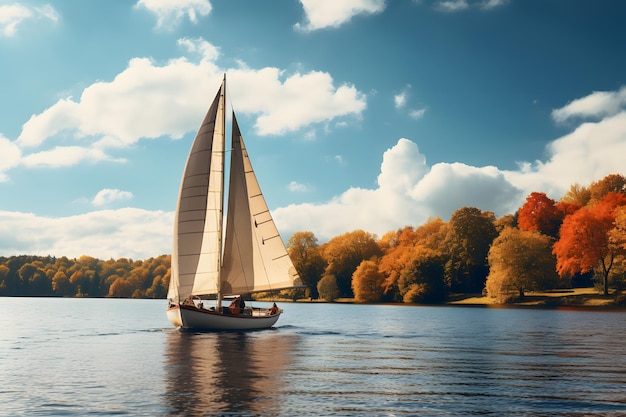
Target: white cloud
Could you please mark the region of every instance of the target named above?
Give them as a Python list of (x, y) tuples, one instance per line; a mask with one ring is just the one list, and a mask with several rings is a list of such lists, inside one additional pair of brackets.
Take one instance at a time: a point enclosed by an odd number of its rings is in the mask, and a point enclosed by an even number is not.
[(407, 93), (408, 92), (404, 91), (403, 92), (394, 96), (394, 104), (396, 109), (400, 109), (406, 106), (407, 98)]
[(133, 198), (133, 194), (131, 192), (123, 191), (116, 189), (111, 189), (107, 188), (99, 191), (93, 199), (91, 203), (95, 206), (101, 206), (109, 204), (116, 201), (123, 200), (128, 200)]
[(487, 10), (499, 7), (504, 5), (507, 4), (508, 0), (484, 0), (480, 5), (481, 8)]
[(12, 37), (16, 35), (18, 25), (29, 19), (46, 19), (55, 22), (59, 20), (59, 16), (55, 9), (49, 4), (39, 7), (28, 7), (17, 2), (9, 5), (0, 5), (0, 37)]
[(297, 231), (311, 230), (323, 241), (345, 232), (360, 229), (381, 235), (389, 231), (408, 225), (416, 226), (435, 216), (440, 216), (446, 220), (455, 210), (464, 206), (474, 206), (503, 215), (517, 208), (525, 195), (507, 180), (504, 174), (494, 167), (475, 168), (462, 164), (438, 164), (432, 167), (427, 166), (425, 156), (419, 152), (417, 145), (408, 139), (400, 139), (395, 146), (385, 152), (378, 181), (378, 187), (374, 189), (352, 188), (324, 204), (299, 204), (276, 209), (273, 213), (279, 228), (286, 237)]
[(305, 12), (306, 18), (306, 23), (302, 25), (298, 23), (294, 25), (295, 30), (308, 31), (312, 31), (327, 28), (336, 28), (350, 21), (354, 16), (361, 15), (369, 15), (381, 13), (385, 8), (386, 0), (300, 0)]
[(18, 146), (16, 146), (13, 142), (9, 140), (0, 133), (0, 182), (7, 181), (8, 178), (5, 172), (18, 165), (20, 161), (21, 156), (21, 152)]
[(345, 84), (336, 87), (329, 73), (312, 71), (304, 74), (296, 73), (286, 76), (282, 70), (267, 67), (257, 70), (245, 68), (223, 69), (214, 64), (220, 53), (215, 46), (201, 39), (184, 39), (178, 43), (188, 51), (200, 57), (196, 63), (185, 57), (175, 58), (160, 66), (148, 58), (135, 58), (130, 61), (128, 67), (109, 82), (99, 81), (84, 89), (78, 101), (70, 97), (61, 100), (39, 114), (33, 115), (24, 125), (16, 143), (21, 147), (36, 147), (55, 137), (80, 141), (93, 141), (92, 147), (98, 147), (100, 152), (106, 153), (106, 147), (112, 144), (116, 147), (132, 145), (142, 138), (169, 136), (176, 139), (191, 131), (195, 131), (208, 105), (207, 97), (212, 97), (220, 83), (224, 73), (228, 73), (230, 85), (235, 86), (229, 92), (239, 112), (258, 115), (255, 126), (259, 135), (276, 135), (351, 116), (358, 118), (366, 106), (366, 97), (353, 86)]
[[(626, 153), (626, 109), (618, 113), (609, 115), (598, 121), (583, 123), (570, 133), (551, 142), (546, 149), (548, 155), (546, 161), (521, 162), (518, 170), (506, 171), (493, 166), (475, 167), (460, 163), (440, 163), (430, 167), (414, 142), (401, 138), (396, 145), (385, 152), (378, 180), (378, 187), (373, 189), (351, 188), (323, 204), (301, 204), (278, 208), (274, 212), (278, 227), (284, 235), (288, 236), (297, 231), (312, 230), (321, 241), (349, 231), (361, 229), (380, 235), (406, 225), (418, 226), (430, 217), (439, 216), (446, 220), (456, 210), (467, 205), (494, 212), (498, 216), (515, 212), (531, 192), (540, 191), (557, 200), (575, 183), (586, 185), (614, 173), (626, 175), (624, 160)], [(613, 111), (598, 111), (612, 106), (589, 106), (583, 114), (611, 114)], [(618, 96), (622, 91), (606, 93), (611, 97)]]
[(435, 8), (442, 11), (449, 12), (456, 12), (468, 9), (469, 5), (466, 0), (451, 0), (447, 1), (441, 1), (435, 4)]
[(309, 185), (299, 183), (295, 181), (293, 181), (288, 184), (288, 190), (291, 192), (308, 192), (312, 189)]
[(605, 91), (599, 92), (595, 92), (585, 97), (574, 100), (563, 107), (552, 111), (552, 116), (555, 121), (559, 122), (563, 122), (569, 119), (578, 117), (583, 118), (597, 118), (615, 115), (625, 107), (626, 103), (626, 86), (622, 86), (620, 90), (609, 92)]
[(123, 257), (137, 259), (144, 259), (154, 256), (171, 253), (173, 212), (151, 211), (133, 208), (125, 208), (117, 210), (102, 210), (79, 215), (59, 218), (41, 217), (31, 213), (0, 211), (0, 236), (3, 253), (12, 254), (22, 254), (64, 256), (72, 258), (87, 255), (103, 259)]
[(484, 10), (490, 10), (506, 5), (508, 2), (508, 0), (486, 0), (474, 2), (471, 3), (466, 0), (443, 0), (435, 2), (434, 7), (437, 10), (445, 12), (458, 12), (470, 9), (471, 8), (478, 8)]
[(426, 109), (424, 108), (422, 109), (413, 109), (409, 110), (409, 117), (411, 117), (413, 119), (419, 119), (423, 117), (426, 111)]
[(157, 17), (157, 28), (173, 29), (182, 22), (182, 20), (186, 17), (194, 24), (198, 22), (198, 15), (202, 16), (206, 16), (211, 12), (212, 8), (211, 3), (207, 0), (139, 0), (134, 7), (141, 8), (145, 8)]
[(90, 148), (75, 146), (59, 146), (49, 150), (29, 154), (23, 157), (21, 161), (22, 165), (28, 168), (38, 168), (42, 167), (55, 168), (74, 166), (86, 161), (87, 162), (114, 161), (112, 162), (125, 162), (125, 159), (115, 159), (109, 156), (99, 149), (95, 148)]
[[(397, 110), (402, 111), (407, 107), (410, 96), (411, 85), (407, 85), (402, 92), (394, 96), (394, 105)], [(410, 118), (415, 119), (419, 119), (423, 117), (426, 111), (425, 107), (421, 109), (410, 108), (406, 110)]]

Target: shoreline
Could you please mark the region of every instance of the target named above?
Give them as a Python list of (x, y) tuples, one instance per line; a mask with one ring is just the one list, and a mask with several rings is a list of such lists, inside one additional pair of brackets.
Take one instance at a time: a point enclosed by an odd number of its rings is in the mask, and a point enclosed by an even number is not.
[[(374, 303), (362, 303), (365, 304), (398, 305), (458, 306), (463, 307), (504, 308), (528, 308), (551, 309), (557, 308), (570, 309), (599, 310), (626, 310), (626, 304), (616, 304), (616, 294), (605, 296), (594, 288), (586, 288), (566, 289), (541, 292), (526, 292), (524, 298), (510, 303), (498, 303), (492, 298), (478, 294), (452, 294), (446, 302), (435, 304)], [(325, 303), (328, 301), (317, 299), (312, 300), (306, 299), (293, 300), (289, 299), (275, 299), (276, 302), (319, 303)], [(340, 298), (333, 301), (333, 303), (352, 304), (361, 304), (352, 298)], [(259, 299), (258, 301), (268, 301)]]

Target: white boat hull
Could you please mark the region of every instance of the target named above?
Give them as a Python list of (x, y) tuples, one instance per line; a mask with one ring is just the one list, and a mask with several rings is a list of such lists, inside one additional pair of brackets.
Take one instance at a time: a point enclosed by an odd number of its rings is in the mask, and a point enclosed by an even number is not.
[(181, 305), (167, 308), (167, 316), (169, 320), (173, 325), (184, 329), (205, 330), (247, 330), (264, 329), (272, 327), (277, 321), (282, 311), (272, 315), (265, 309), (253, 309), (251, 315), (237, 315), (221, 314), (213, 310), (202, 309)]

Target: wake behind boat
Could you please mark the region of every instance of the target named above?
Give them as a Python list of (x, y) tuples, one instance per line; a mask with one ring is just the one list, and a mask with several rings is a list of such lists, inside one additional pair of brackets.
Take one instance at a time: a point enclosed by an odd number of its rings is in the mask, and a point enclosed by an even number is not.
[(226, 117), (226, 78), (225, 78), (197, 133), (187, 160), (180, 188), (174, 223), (174, 237), (167, 314), (169, 321), (177, 327), (202, 330), (241, 330), (269, 328), (275, 324), (282, 312), (274, 306), (269, 309), (248, 307), (240, 296), (229, 306), (222, 306), (223, 297), (301, 287), (302, 283), (289, 256), (268, 208), (251, 165), (234, 112), (232, 114), (232, 149), (230, 153), (230, 174), (228, 178), (228, 201), (226, 215), (224, 220)]

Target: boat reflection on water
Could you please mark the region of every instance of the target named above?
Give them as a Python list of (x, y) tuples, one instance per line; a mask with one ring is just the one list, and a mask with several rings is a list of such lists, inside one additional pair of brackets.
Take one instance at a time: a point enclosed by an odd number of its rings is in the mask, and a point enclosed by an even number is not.
[(239, 415), (273, 415), (280, 414), (280, 393), (284, 383), (281, 373), (291, 363), (291, 354), (296, 336), (281, 334), (273, 330), (255, 332), (196, 333), (175, 331), (168, 335), (165, 361), (166, 383), (165, 405), (171, 415), (216, 415), (233, 413)]

